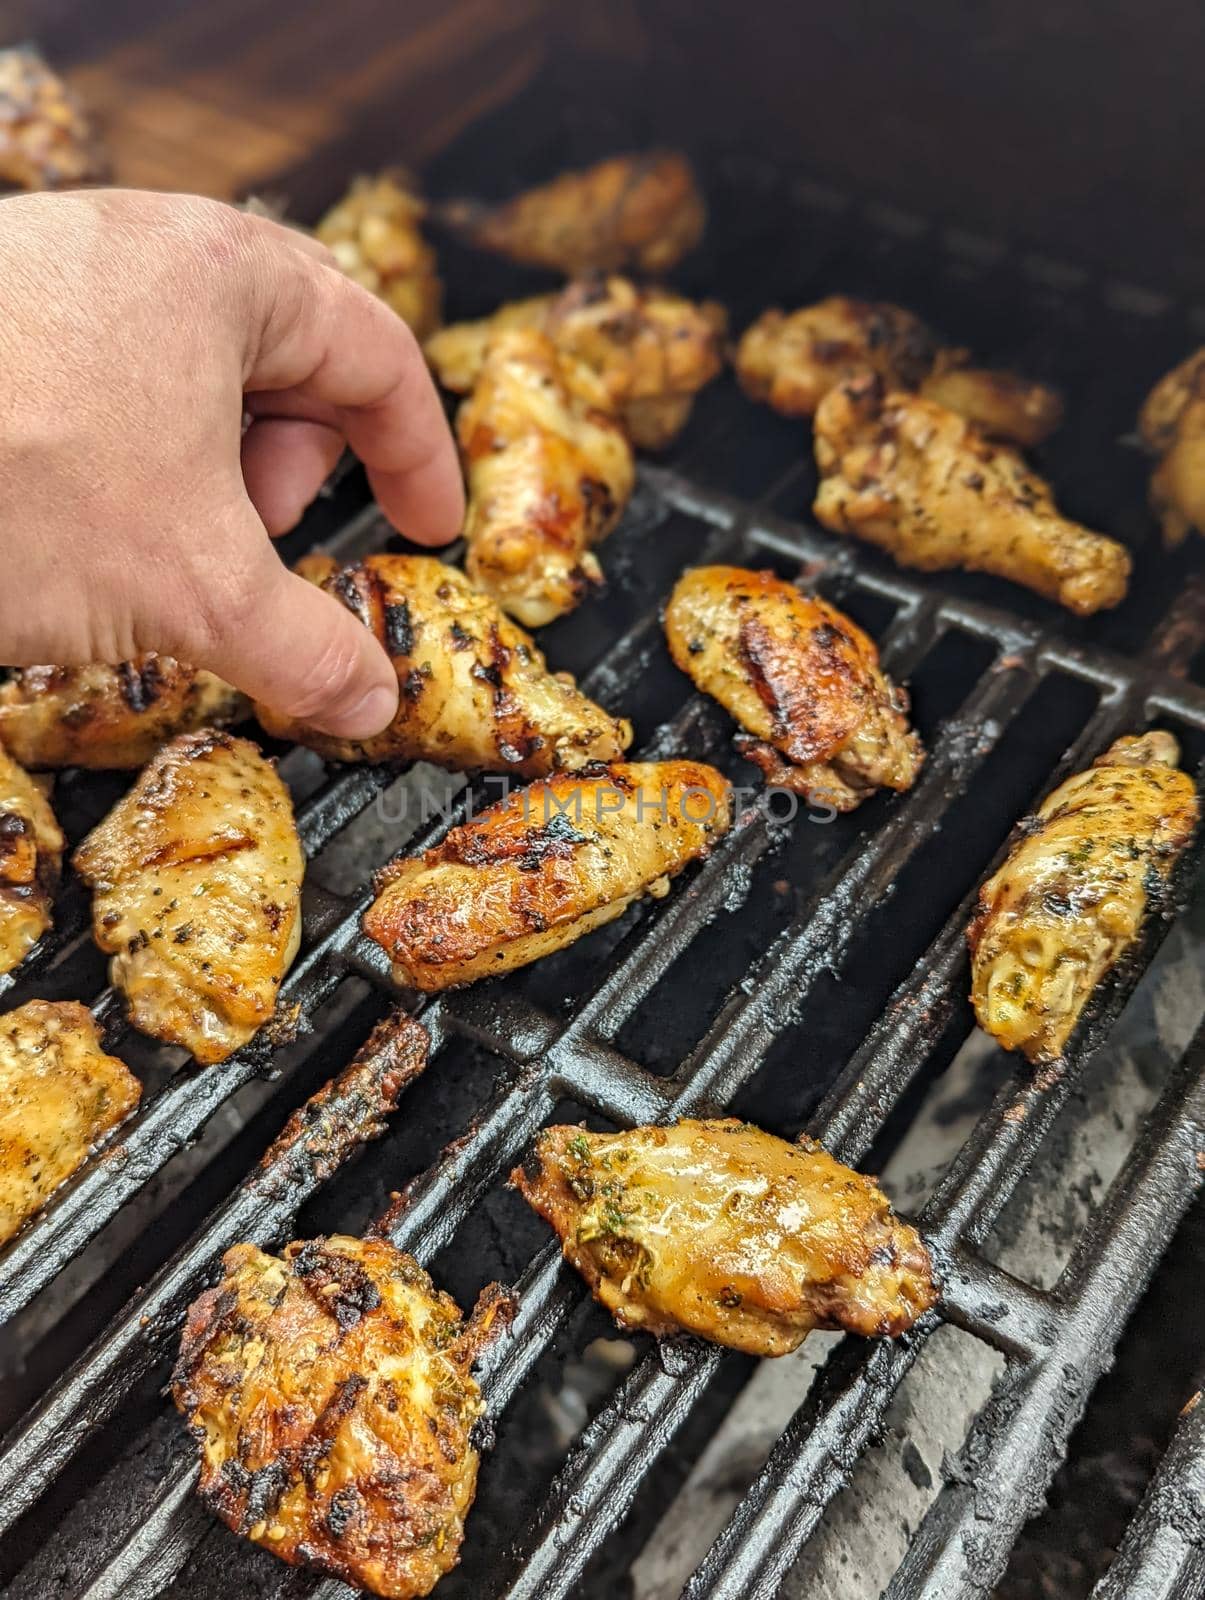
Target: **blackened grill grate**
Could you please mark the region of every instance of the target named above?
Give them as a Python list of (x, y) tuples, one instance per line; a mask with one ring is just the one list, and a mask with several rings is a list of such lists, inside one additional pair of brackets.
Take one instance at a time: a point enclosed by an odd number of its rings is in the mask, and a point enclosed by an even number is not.
[[(892, 675), (918, 682), (917, 715), (930, 755), (914, 792), (874, 802), (828, 829), (782, 825), (750, 803), (708, 863), (678, 882), (668, 900), (540, 968), (423, 1005), (437, 1075), (466, 1042), (503, 1067), (495, 1095), (381, 1219), (391, 1237), (429, 1263), (449, 1253), (536, 1131), (567, 1103), (617, 1125), (741, 1106), (826, 997), (825, 982), (871, 937), (887, 938), (885, 1007), (869, 987), (841, 1070), (813, 1075), (762, 1122), (786, 1132), (803, 1122), (845, 1161), (862, 1162), (915, 1088), (940, 1071), (969, 1027), (964, 932), (972, 896), (1017, 814), (1122, 732), (1155, 722), (1175, 729), (1195, 765), (1205, 756), (1205, 690), (1188, 679), (1202, 595), (1188, 577), (1190, 557), (1139, 559), (1136, 594), (1120, 615), (1084, 626), (998, 583), (914, 578), (808, 526), (808, 433), (744, 403), (727, 379), (706, 395), (671, 466), (645, 466), (632, 512), (606, 549), (613, 594), (543, 636), (554, 665), (589, 666), (583, 685), (612, 707), (634, 710), (643, 755), (701, 755), (737, 771), (724, 719), (672, 672), (661, 649), (656, 606), (687, 562), (731, 560), (798, 573), (873, 627)], [(889, 1591), (893, 1597), (987, 1595), (1044, 1491), (1127, 1317), (1192, 1197), (1205, 1135), (1205, 1030), (1173, 1069), (1135, 1146), (1054, 1289), (1044, 1292), (1001, 1271), (981, 1252), (988, 1234), (1167, 931), (1154, 917), (1134, 958), (1104, 987), (1060, 1072), (1014, 1068), (919, 1217), (947, 1285), (940, 1310), (902, 1341), (841, 1344), (686, 1590), (691, 1600), (771, 1597), (868, 1443), (924, 1343), (943, 1319), (1004, 1353), (1009, 1373), (968, 1435), (959, 1470), (937, 1496)], [(1050, 449), (1050, 473), (1071, 511), (1139, 543), (1145, 467), (1117, 444), (1148, 382), (1193, 341), (1189, 318), (1170, 303), (870, 207), (750, 168), (728, 168), (717, 188), (711, 257), (691, 266), (689, 286), (721, 295), (741, 322), (774, 298), (793, 304), (834, 288), (909, 302), (986, 357), (1055, 376), (1070, 390), (1068, 433)], [(0, 1448), (0, 1515), (14, 1572), (36, 1550), (38, 1505), (96, 1432), (163, 1377), (185, 1308), (235, 1239), (283, 1243), (324, 1181), (298, 1139), (231, 1186), (230, 1196), (9, 1432)], [(524, 1531), (505, 1552), (475, 1550), (471, 1519), (463, 1569), (440, 1592), (545, 1600), (576, 1594), (603, 1539), (622, 1522), (656, 1463), (733, 1356), (690, 1342), (650, 1347), (583, 1433)], [(121, 1155), (94, 1162), (0, 1258), (0, 1320), (13, 1320), (266, 1062), (255, 1046), (223, 1068), (168, 1077), (126, 1132)], [(181, 1435), (153, 1500), (90, 1553), (88, 1573), (54, 1592), (131, 1600), (167, 1592), (218, 1592), (260, 1557), (218, 1534), (192, 1497), (191, 1449)], [(585, 1291), (548, 1242), (521, 1267), (519, 1320), (483, 1372), (491, 1414), (499, 1419), (580, 1309)], [(380, 954), (357, 932), (365, 894), (309, 900), (304, 950), (285, 991), (305, 1025), (352, 974), (389, 989)], [(1200, 1545), (1168, 1532), (1170, 1495), (1157, 1483), (1104, 1593), (1133, 1594), (1158, 1561), (1192, 1585)], [(333, 774), (299, 809), (306, 852), (315, 857), (378, 795), (393, 774), (361, 770)], [(37, 964), (0, 989), (13, 1004), (49, 981), (68, 993), (84, 904), (78, 896)], [(654, 1013), (686, 965), (698, 991), (684, 1050), (672, 1031), (658, 1052)], [(952, 884), (920, 885), (943, 830), (963, 830), (972, 803), (986, 820), (955, 847)], [(699, 952), (720, 928), (728, 931), (740, 968), (711, 994)], [(335, 1598), (348, 1590), (268, 1564), (262, 1592)], [(502, 291), (476, 264), (457, 292), (453, 251), (453, 308), (484, 310)], [(1173, 1446), (1178, 1471), (1201, 1474), (1201, 1426), (1190, 1416)], [(387, 537), (369, 511), (341, 541), (363, 547)], [(189, 1566), (203, 1538), (218, 1551), (218, 1578)], [(1001, 780), (1001, 755), (1024, 749), (1014, 794)], [(1042, 739), (1045, 716), (1071, 730), (1048, 759)], [(770, 881), (788, 884), (785, 906), (767, 915)], [(1200, 848), (1185, 859), (1183, 885), (1195, 874)], [(96, 1005), (117, 1026), (109, 995)]]

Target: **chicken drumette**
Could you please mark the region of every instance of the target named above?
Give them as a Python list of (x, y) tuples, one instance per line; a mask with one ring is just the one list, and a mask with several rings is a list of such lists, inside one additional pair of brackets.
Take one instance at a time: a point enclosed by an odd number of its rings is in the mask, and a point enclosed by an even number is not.
[(447, 327), (427, 341), (426, 353), (444, 387), (467, 394), (478, 381), (489, 342), (497, 333), (516, 328), (535, 328), (547, 334), (559, 353), (583, 363), (601, 378), (607, 408), (619, 418), (636, 448), (661, 449), (669, 445), (687, 422), (695, 393), (720, 372), (726, 319), (723, 309), (712, 301), (698, 304), (659, 288), (639, 287), (623, 277), (574, 281), (562, 292), (505, 305), (490, 317)]
[(109, 164), (78, 101), (61, 78), (50, 69), (37, 50), (27, 45), (0, 50), (0, 186), (32, 191), (76, 187), (105, 180)]
[(959, 567), (1011, 579), (1083, 616), (1118, 604), (1126, 592), (1131, 560), (1123, 545), (1061, 517), (1045, 481), (1029, 470), (1015, 449), (989, 440), (978, 428), (942, 405), (906, 392), (886, 393), (879, 378), (866, 374), (830, 389), (815, 415), (815, 452), (822, 477), (813, 511), (826, 527), (879, 545), (903, 564), (931, 571)]
[(568, 674), (552, 674), (534, 641), (459, 572), (434, 558), (381, 554), (341, 567), (327, 555), (304, 558), (297, 570), (346, 605), (375, 634), (395, 663), (401, 690), (398, 712), (388, 729), (362, 743), (338, 739), (257, 706), (258, 717), (270, 734), (306, 743), (327, 758), (342, 761), (427, 761), (459, 770), (483, 770), (530, 778), (621, 757), (633, 735), (629, 722), (612, 717), (579, 691)]
[(761, 768), (770, 784), (790, 788), (816, 804), (850, 811), (878, 787), (910, 788), (923, 759), (922, 747), (906, 721), (907, 696), (880, 671), (875, 643), (847, 617), (824, 601), (806, 596), (771, 572), (720, 566), (693, 569), (678, 580), (665, 613), (666, 633), (674, 663), (715, 699), (748, 731), (736, 741), (743, 754)]
[(439, 326), (442, 310), (442, 285), (438, 274), (435, 252), (424, 237), (421, 225), (428, 209), (402, 172), (385, 172), (376, 177), (357, 177), (347, 194), (319, 221), (315, 235), (331, 249), (342, 272), (386, 302), (410, 327), (417, 338), (423, 340)]
[(667, 271), (701, 240), (706, 221), (705, 204), (688, 160), (676, 152), (653, 151), (613, 157), (584, 170), (567, 172), (548, 183), (493, 207), (470, 201), (451, 202), (439, 208), (439, 218), (473, 245), (519, 261), (572, 275), (633, 269), (652, 275)]
[(1159, 459), (1150, 484), (1151, 505), (1160, 518), (1166, 546), (1178, 546), (1192, 529), (1205, 533), (1205, 346), (1162, 378), (1146, 399), (1138, 421), (1144, 446)]
[(134, 1108), (141, 1094), (141, 1085), (122, 1061), (102, 1051), (97, 1026), (89, 1011), (79, 1003), (35, 1000), (0, 1017), (0, 1243), (9, 1240), (87, 1158), (92, 1148)]
[(279, 986), (298, 949), (303, 858), (287, 789), (254, 744), (218, 731), (182, 735), (163, 748), (123, 799), (77, 850), (73, 864), (93, 890), (93, 929), (97, 944), (112, 955), (111, 980), (124, 993), (133, 1025), (151, 1036), (187, 1048), (200, 1063), (220, 1062), (248, 1041), (275, 1011)]
[(1196, 825), (1199, 804), (1192, 780), (1176, 766), (1180, 750), (1171, 734), (1159, 731), (1119, 739), (1092, 767), (1063, 782), (1020, 827), (1018, 840), (1004, 864), (982, 887), (968, 937), (972, 955), (972, 999), (980, 1025), (1008, 1049), (1018, 1049), (1033, 1062), (1060, 1055), (1090, 994), (1137, 937), (1151, 894), (1157, 895)]
[(605, 410), (606, 394), (600, 379), (583, 364), (558, 355), (549, 337), (531, 328), (497, 334), (488, 347), (480, 378), (457, 416), (457, 434), (467, 470), (469, 501), (465, 532), (468, 549), (466, 568), (472, 581), (527, 627), (537, 627), (574, 608), (603, 577), (591, 546), (613, 529), (634, 487), (633, 453), (622, 428)]
[(812, 1140), (791, 1144), (733, 1118), (601, 1134), (570, 1126), (551, 1126), (538, 1137), (531, 1159), (512, 1173), (512, 1182), (562, 1239), (564, 1253), (622, 1327), (663, 1335), (685, 1331), (762, 1357), (793, 1351), (813, 1328), (841, 1328), (866, 1336), (901, 1334), (937, 1300), (929, 1254), (915, 1230), (896, 1218), (874, 1181), (842, 1165)]
[(280, 1258), (243, 1243), (226, 1252), (223, 1279), (191, 1306), (172, 1380), (173, 1395), (200, 1449), (200, 1498), (229, 1526), (291, 1564), (304, 1564), (391, 1600), (425, 1596), (456, 1563), (479, 1467), (470, 1432), (484, 1408), (470, 1366), (513, 1313), (511, 1302), (495, 1284), (485, 1291), (467, 1324), (449, 1296), (439, 1291), (415, 1260), (386, 1241), (335, 1236), (287, 1244)]
[(14, 670), (0, 686), (0, 741), (23, 766), (35, 770), (73, 766), (95, 769), (123, 769), (143, 766), (161, 745), (176, 734), (235, 721), (248, 712), (248, 703), (239, 693), (211, 673), (183, 665), (166, 656), (148, 654), (115, 667), (101, 664), (78, 667), (37, 666)]
[(442, 843), (419, 857), (397, 859), (378, 876), (376, 900), (364, 916), (364, 931), (385, 950), (398, 984), (432, 992), (508, 971), (558, 950), (620, 915), (642, 895), (664, 896), (672, 876), (707, 851), (729, 825), (728, 784), (714, 768), (687, 760), (644, 764), (614, 764), (580, 776), (560, 775), (516, 792), (450, 832)]
[(14, 969), (52, 924), (52, 895), (59, 881), (65, 841), (43, 788), (0, 748), (0, 975)]

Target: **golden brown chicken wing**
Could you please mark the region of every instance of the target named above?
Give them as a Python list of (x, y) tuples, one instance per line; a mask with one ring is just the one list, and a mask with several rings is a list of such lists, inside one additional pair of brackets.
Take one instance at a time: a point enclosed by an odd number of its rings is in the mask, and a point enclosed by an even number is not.
[(389, 727), (371, 740), (357, 742), (335, 738), (258, 706), (258, 718), (272, 735), (304, 742), (330, 760), (428, 761), (458, 770), (483, 770), (530, 778), (620, 758), (632, 739), (631, 724), (610, 716), (578, 690), (569, 674), (552, 674), (534, 641), (459, 572), (434, 558), (383, 554), (341, 567), (327, 555), (304, 558), (297, 570), (340, 600), (377, 636), (396, 664), (401, 691), (398, 713)]
[(179, 736), (161, 750), (127, 794), (75, 852), (74, 867), (93, 889), (93, 932), (99, 948), (112, 953), (111, 980), (124, 993), (132, 1022), (144, 1033), (189, 1050), (200, 1063), (220, 1062), (249, 1040), (274, 1013), (279, 987), (296, 953), (300, 937), (300, 894), (304, 863), (287, 789), (254, 744), (214, 730)]
[(101, 1050), (99, 1031), (89, 1011), (79, 1003), (35, 1000), (0, 1017), (0, 1244), (10, 1239), (88, 1157), (92, 1148), (136, 1106), (142, 1087), (123, 1062)]
[(551, 1126), (540, 1135), (530, 1160), (512, 1173), (512, 1182), (562, 1238), (564, 1254), (622, 1327), (662, 1335), (685, 1331), (762, 1357), (793, 1351), (813, 1328), (841, 1328), (864, 1336), (899, 1335), (937, 1300), (929, 1254), (915, 1230), (897, 1219), (874, 1181), (841, 1164), (811, 1139), (792, 1144), (731, 1118), (598, 1134), (573, 1126)]
[(476, 1485), (479, 1458), (470, 1431), (484, 1408), (470, 1366), (510, 1318), (514, 1306), (495, 1284), (484, 1292), (469, 1323), (415, 1261), (385, 1240), (331, 1236), (287, 1245), (279, 1258), (242, 1243), (225, 1252), (225, 1277), (191, 1306), (172, 1380), (173, 1395), (201, 1451), (200, 1497), (227, 1525), (291, 1564), (304, 1564), (391, 1600), (425, 1596), (456, 1563)]
[(672, 660), (705, 692), (714, 696), (747, 732), (736, 740), (741, 752), (764, 771), (768, 783), (794, 790), (814, 803), (848, 812), (879, 787), (910, 788), (923, 761), (923, 749), (906, 721), (907, 696), (881, 673), (875, 643), (837, 609), (800, 591), (771, 572), (716, 565), (687, 572), (676, 584), (664, 616)]
[(714, 301), (697, 304), (660, 288), (639, 287), (626, 278), (613, 276), (578, 280), (559, 293), (504, 305), (490, 317), (447, 327), (429, 339), (424, 349), (442, 384), (456, 392), (469, 392), (479, 377), (489, 343), (496, 334), (515, 328), (535, 328), (547, 334), (559, 352), (585, 364), (602, 380), (606, 408), (619, 418), (636, 448), (663, 449), (671, 443), (688, 420), (695, 393), (721, 371), (726, 314)]
[(864, 375), (830, 390), (815, 417), (815, 451), (822, 478), (813, 509), (819, 521), (832, 530), (855, 535), (888, 551), (902, 564), (927, 570), (958, 568), (987, 572), (1023, 585), (1083, 616), (1116, 605), (1125, 595), (1131, 562), (1125, 546), (1061, 517), (1046, 482), (1028, 469), (1015, 449), (991, 441), (971, 423), (932, 401), (900, 392), (885, 394), (879, 379)]
[(0, 748), (0, 975), (14, 969), (52, 924), (52, 897), (59, 880), (65, 840), (53, 813), (45, 790)]
[(469, 498), (465, 535), (468, 546), (466, 568), (472, 581), (527, 627), (540, 627), (579, 604), (591, 587), (602, 583), (601, 568), (590, 547), (613, 529), (633, 490), (635, 473), (631, 449), (621, 427), (601, 409), (606, 399), (600, 380), (583, 365), (558, 357), (550, 339), (536, 330), (516, 330), (499, 335), (490, 343), (479, 381), (457, 416), (457, 432), (467, 471)]
[(515, 792), (449, 833), (441, 844), (418, 857), (396, 859), (377, 878), (377, 898), (364, 916), (364, 929), (388, 954), (397, 984), (432, 992), (512, 970), (554, 952), (620, 915), (641, 895), (664, 896), (672, 876), (707, 851), (729, 826), (728, 784), (714, 768), (687, 760), (644, 764), (615, 764), (580, 776), (560, 775)]
[(879, 375), (888, 390), (915, 390), (969, 419), (990, 435), (1028, 448), (1038, 444), (1057, 428), (1062, 418), (1062, 399), (1054, 389), (1008, 372), (971, 366), (967, 350), (939, 348), (937, 337), (912, 313), (886, 302), (868, 302), (844, 296), (833, 296), (790, 314), (768, 310), (746, 331), (735, 355), (738, 377), (748, 394), (788, 416), (813, 416), (828, 390), (868, 371)]
[(427, 209), (403, 173), (386, 171), (376, 177), (357, 177), (347, 194), (319, 221), (315, 235), (332, 250), (343, 273), (387, 303), (405, 321), (420, 341), (439, 327), (442, 311), (442, 288), (434, 250), (424, 237), (421, 225)]
[(1150, 503), (1160, 518), (1166, 546), (1178, 546), (1192, 529), (1205, 533), (1205, 346), (1156, 383), (1143, 406), (1139, 421), (1143, 444), (1159, 460), (1151, 478)]
[(440, 208), (440, 219), (475, 246), (530, 264), (572, 275), (633, 269), (652, 276), (667, 271), (700, 242), (706, 223), (705, 203), (690, 165), (683, 155), (665, 150), (613, 157), (584, 170), (567, 172), (548, 183), (491, 208), (476, 202), (453, 202)]
[(49, 67), (37, 50), (27, 45), (0, 51), (0, 185), (29, 191), (70, 188), (101, 181), (107, 176), (108, 162), (76, 97)]
[(1017, 842), (1002, 867), (983, 884), (968, 935), (972, 956), (972, 998), (979, 1024), (1006, 1048), (1019, 1050), (1032, 1061), (1053, 1059), (1061, 1053), (1092, 991), (1138, 936), (1150, 895), (1158, 893), (1197, 823), (1198, 799), (1191, 779), (1177, 768), (1179, 749), (1171, 734), (1159, 731), (1119, 739), (1091, 768), (1064, 781), (1019, 828)]
[(122, 769), (143, 766), (161, 745), (176, 734), (232, 722), (248, 714), (249, 705), (242, 695), (212, 674), (151, 653), (115, 667), (101, 664), (78, 667), (37, 666), (14, 670), (0, 686), (0, 741), (23, 766), (35, 770), (73, 766), (95, 769)]

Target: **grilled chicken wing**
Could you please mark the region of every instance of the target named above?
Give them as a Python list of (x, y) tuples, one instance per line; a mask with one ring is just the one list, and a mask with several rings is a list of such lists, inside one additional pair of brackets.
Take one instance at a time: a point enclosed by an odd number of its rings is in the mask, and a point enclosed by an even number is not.
[(590, 547), (613, 529), (634, 487), (633, 454), (621, 427), (599, 407), (606, 402), (600, 381), (581, 364), (559, 358), (549, 338), (535, 330), (517, 330), (499, 335), (490, 343), (479, 381), (457, 416), (457, 433), (467, 469), (469, 505), (464, 534), (468, 545), (466, 568), (472, 581), (527, 627), (537, 627), (576, 607), (591, 587), (602, 582), (601, 568)]
[(844, 296), (832, 296), (790, 314), (769, 310), (746, 330), (736, 354), (737, 374), (747, 394), (788, 416), (813, 416), (829, 390), (867, 371), (877, 374), (888, 390), (916, 390), (968, 418), (989, 434), (1023, 446), (1037, 445), (1059, 426), (1063, 401), (1053, 389), (1007, 372), (971, 367), (966, 350), (940, 349), (935, 335), (912, 313), (886, 302), (868, 302)]
[(652, 276), (667, 271), (700, 242), (706, 222), (705, 205), (694, 174), (686, 158), (676, 152), (656, 151), (612, 157), (584, 170), (570, 172), (492, 208), (476, 202), (453, 202), (440, 208), (440, 218), (474, 246), (497, 252), (517, 261), (574, 275), (635, 269)]
[(43, 788), (0, 748), (0, 975), (14, 969), (52, 924), (52, 895), (59, 881), (65, 841)]
[(569, 674), (552, 674), (534, 641), (459, 572), (434, 558), (383, 554), (341, 568), (330, 556), (312, 555), (298, 564), (298, 571), (342, 601), (376, 635), (395, 662), (401, 690), (398, 712), (387, 730), (361, 743), (335, 738), (257, 706), (260, 721), (271, 734), (305, 743), (330, 760), (427, 761), (460, 770), (485, 770), (529, 778), (619, 758), (631, 740), (631, 724), (610, 716), (578, 690)]
[(865, 1336), (896, 1335), (908, 1329), (936, 1300), (930, 1257), (916, 1230), (898, 1220), (873, 1180), (845, 1167), (810, 1139), (793, 1145), (733, 1118), (596, 1135), (580, 1127), (556, 1126), (543, 1131), (528, 1162), (511, 1174), (513, 1183), (562, 1238), (564, 1253), (622, 1327), (663, 1335), (685, 1331), (762, 1357), (794, 1351), (813, 1328), (842, 1328)]
[(979, 1024), (1006, 1048), (1019, 1050), (1034, 1062), (1060, 1055), (1091, 992), (1137, 937), (1151, 895), (1164, 884), (1198, 820), (1198, 799), (1191, 779), (1176, 767), (1180, 752), (1172, 735), (1159, 731), (1119, 739), (1091, 768), (1064, 781), (1020, 827), (1018, 841), (1002, 867), (982, 887), (968, 937), (972, 955), (972, 998)]
[(35, 1000), (0, 1017), (0, 1244), (12, 1238), (72, 1173), (86, 1161), (91, 1149), (135, 1107), (142, 1087), (123, 1062), (101, 1050), (99, 1031), (89, 1011), (79, 1003)]
[(1046, 482), (1029, 470), (1014, 449), (988, 440), (973, 424), (932, 401), (900, 392), (885, 395), (880, 381), (866, 374), (828, 392), (815, 417), (815, 451), (822, 478), (813, 509), (828, 529), (853, 535), (889, 551), (901, 564), (928, 570), (956, 568), (987, 572), (1023, 585), (1083, 616), (1117, 604), (1125, 595), (1131, 560), (1123, 545), (1061, 517)]
[(37, 50), (26, 45), (0, 51), (0, 185), (30, 191), (69, 188), (105, 180), (109, 165), (78, 102), (61, 78), (52, 72)]
[(1139, 421), (1142, 440), (1147, 449), (1159, 459), (1151, 480), (1150, 492), (1151, 506), (1160, 517), (1166, 546), (1178, 546), (1192, 529), (1205, 533), (1205, 347), (1201, 348), (1157, 383), (1143, 405)]
[(728, 784), (715, 769), (689, 760), (644, 764), (617, 764), (580, 776), (560, 775), (515, 792), (449, 833), (441, 844), (418, 857), (397, 859), (377, 877), (377, 898), (364, 917), (364, 930), (387, 952), (397, 984), (432, 992), (512, 970), (560, 949), (621, 914), (642, 895), (664, 896), (672, 876), (707, 851), (729, 825)]
[(95, 769), (140, 768), (171, 736), (206, 726), (224, 725), (248, 714), (249, 705), (242, 695), (209, 672), (182, 665), (171, 658), (151, 653), (115, 667), (101, 664), (78, 667), (37, 666), (13, 670), (7, 681), (0, 683), (0, 741), (22, 765), (35, 770), (73, 766)]
[(607, 409), (619, 417), (635, 447), (660, 450), (670, 444), (688, 420), (695, 393), (720, 372), (726, 315), (715, 302), (695, 303), (661, 289), (638, 287), (625, 277), (575, 281), (561, 293), (508, 304), (488, 318), (446, 327), (426, 342), (426, 353), (443, 386), (457, 392), (469, 392), (479, 377), (489, 343), (495, 334), (516, 328), (535, 328), (549, 335), (558, 352), (583, 363), (602, 379)]
[(769, 784), (792, 789), (814, 803), (850, 811), (879, 786), (903, 790), (912, 785), (924, 756), (920, 743), (906, 722), (907, 696), (881, 673), (875, 643), (846, 616), (822, 600), (810, 598), (771, 572), (719, 566), (694, 569), (678, 580), (666, 610), (665, 625), (672, 659), (703, 691), (712, 695), (747, 731), (736, 740), (742, 753), (762, 769)]
[(300, 935), (300, 894), (304, 863), (287, 789), (254, 744), (218, 731), (182, 735), (163, 748), (123, 799), (76, 851), (73, 864), (94, 892), (93, 925), (97, 945), (113, 955), (110, 979), (124, 993), (133, 1025), (153, 1037), (187, 1048), (200, 1063), (219, 1062), (248, 1041), (274, 1013), (279, 986), (297, 951)]
[(438, 274), (435, 252), (423, 236), (421, 224), (428, 208), (413, 191), (403, 173), (387, 172), (375, 177), (357, 177), (347, 194), (319, 221), (315, 235), (332, 250), (343, 273), (387, 303), (410, 327), (417, 339), (423, 340), (439, 326), (442, 310), (442, 284)]
[(475, 1489), (479, 1458), (470, 1431), (484, 1408), (470, 1366), (513, 1313), (513, 1306), (495, 1284), (484, 1292), (469, 1323), (413, 1259), (384, 1240), (333, 1236), (288, 1244), (279, 1258), (242, 1243), (225, 1252), (225, 1277), (190, 1307), (172, 1383), (173, 1396), (201, 1451), (200, 1497), (229, 1526), (290, 1564), (305, 1564), (375, 1594), (402, 1600), (426, 1595), (456, 1563)]

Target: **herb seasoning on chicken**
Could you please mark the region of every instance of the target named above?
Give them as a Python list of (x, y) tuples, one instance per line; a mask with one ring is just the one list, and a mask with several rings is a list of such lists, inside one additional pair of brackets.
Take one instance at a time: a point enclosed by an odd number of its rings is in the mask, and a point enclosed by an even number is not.
[(52, 897), (60, 876), (65, 840), (43, 788), (0, 748), (0, 975), (14, 969), (52, 924)]
[(280, 984), (296, 953), (300, 937), (300, 895), (304, 864), (287, 789), (254, 743), (209, 730), (181, 736), (161, 750), (127, 794), (75, 852), (75, 867), (93, 890), (93, 929), (97, 945), (112, 954), (111, 980), (125, 995), (132, 1023), (144, 1033), (188, 1049), (200, 1063), (221, 1062), (246, 1042), (274, 1015)]
[(919, 741), (906, 722), (907, 696), (882, 674), (874, 642), (836, 608), (805, 595), (770, 572), (717, 566), (694, 569), (678, 580), (666, 610), (665, 628), (673, 661), (705, 692), (714, 696), (747, 732), (736, 740), (742, 753), (762, 769), (769, 784), (793, 789), (813, 803), (848, 812), (880, 786), (906, 790), (913, 783), (924, 756)]
[(564, 1253), (622, 1327), (662, 1335), (685, 1331), (762, 1357), (794, 1351), (813, 1328), (841, 1328), (866, 1336), (899, 1335), (936, 1302), (930, 1257), (916, 1230), (898, 1220), (875, 1182), (838, 1162), (812, 1140), (792, 1144), (732, 1118), (600, 1134), (567, 1125), (548, 1128), (539, 1136), (530, 1159), (512, 1174), (512, 1182), (561, 1237)]
[(1166, 375), (1156, 384), (1144, 403), (1139, 420), (1141, 437), (1147, 450), (1159, 459), (1150, 484), (1150, 503), (1161, 521), (1165, 544), (1169, 547), (1179, 546), (1190, 531), (1205, 532), (1205, 346)]
[(983, 884), (968, 935), (972, 956), (972, 998), (979, 1024), (1006, 1048), (1019, 1050), (1032, 1061), (1054, 1059), (1062, 1052), (1089, 996), (1138, 935), (1151, 895), (1159, 892), (1197, 823), (1198, 800), (1192, 780), (1176, 766), (1180, 752), (1172, 735), (1159, 731), (1121, 738), (1088, 769), (1065, 780), (1019, 828), (1017, 842), (1001, 868)]
[(288, 1244), (279, 1258), (243, 1243), (226, 1252), (224, 1278), (191, 1306), (172, 1380), (173, 1396), (201, 1449), (200, 1497), (230, 1527), (291, 1564), (306, 1565), (391, 1600), (425, 1596), (456, 1563), (475, 1489), (479, 1458), (470, 1431), (484, 1408), (470, 1366), (512, 1315), (513, 1305), (496, 1284), (485, 1291), (467, 1324), (449, 1296), (439, 1291), (415, 1260), (384, 1240), (333, 1236)]

